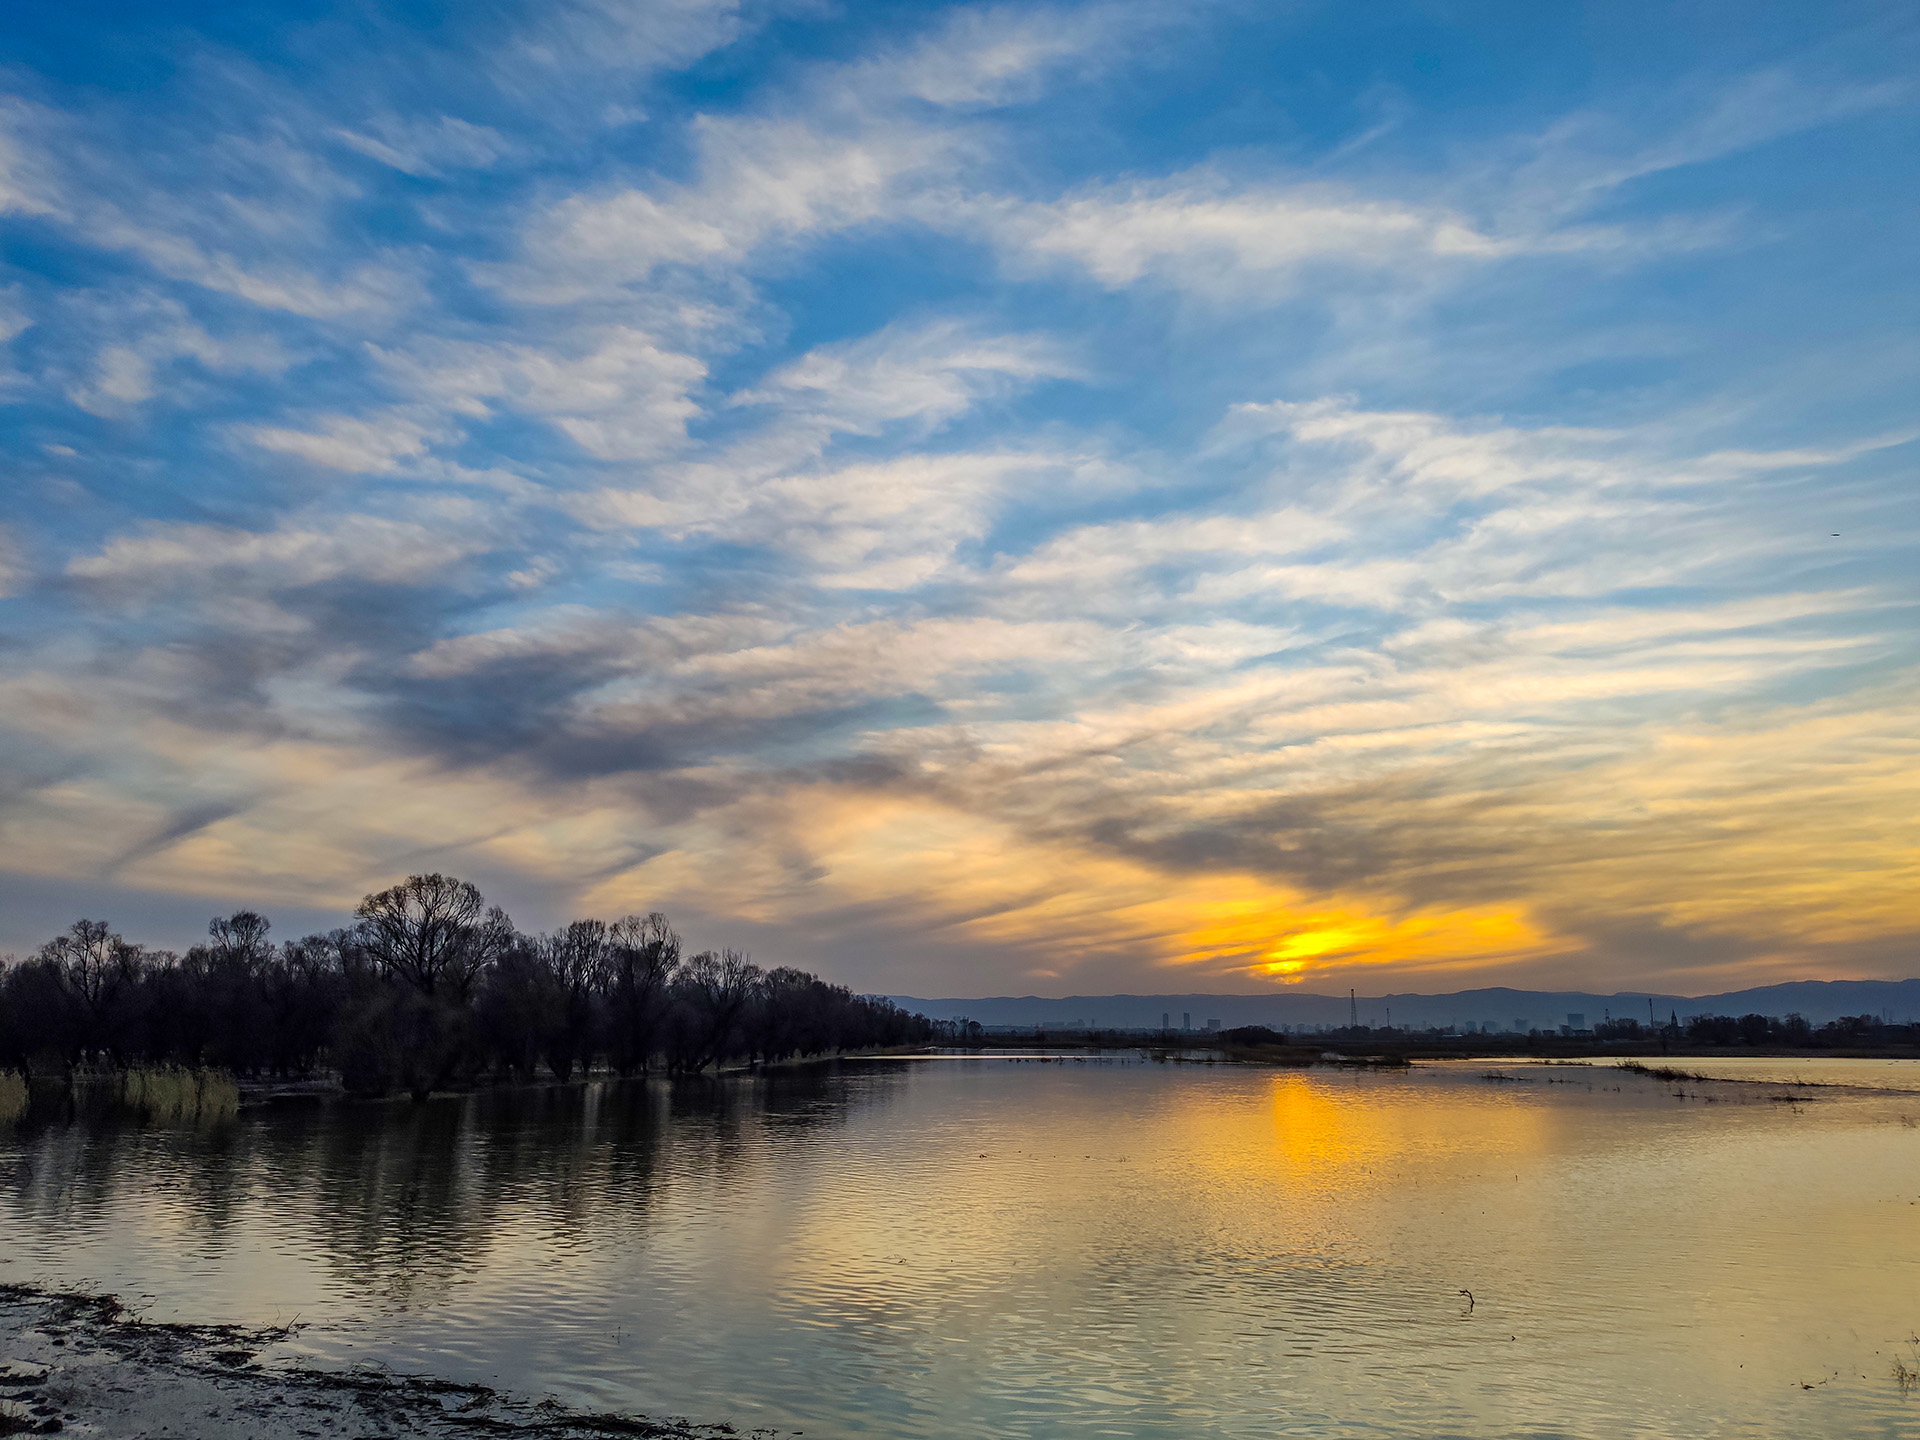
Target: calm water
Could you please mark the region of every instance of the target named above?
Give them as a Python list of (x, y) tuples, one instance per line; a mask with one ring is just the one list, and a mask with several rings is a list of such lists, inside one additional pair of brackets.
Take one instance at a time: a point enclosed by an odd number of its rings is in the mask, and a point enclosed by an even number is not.
[(67, 1128), (0, 1136), (0, 1278), (116, 1289), (163, 1318), (309, 1322), (298, 1348), (330, 1364), (373, 1360), (605, 1406), (804, 1431), (809, 1436), (1752, 1436), (1920, 1434), (1920, 1393), (1902, 1395), (1892, 1362), (1920, 1355), (1920, 1094), (1847, 1090), (1795, 1105), (1765, 1086), (1673, 1087), (1603, 1069), (1434, 1067), (1400, 1075), (1083, 1061), (1045, 1064), (994, 1059), (848, 1064), (771, 1080), (517, 1092), (435, 1104), (250, 1115), (219, 1132)]

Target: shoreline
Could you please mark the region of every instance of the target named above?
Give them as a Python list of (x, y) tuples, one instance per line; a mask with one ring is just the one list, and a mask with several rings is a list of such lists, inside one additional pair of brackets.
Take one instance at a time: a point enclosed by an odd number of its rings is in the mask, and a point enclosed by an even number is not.
[[(1838, 1060), (1920, 1061), (1920, 1053), (1909, 1047), (1738, 1047), (1670, 1045), (1656, 1052), (1627, 1042), (1498, 1044), (1316, 1037), (1287, 1044), (1238, 1044), (1185, 1036), (1178, 1044), (1124, 1033), (994, 1037), (990, 1043), (883, 1047), (674, 1076), (658, 1072), (627, 1077), (600, 1070), (558, 1078), (496, 1079), (431, 1092), (436, 1100), (499, 1092), (568, 1089), (596, 1082), (679, 1085), (739, 1081), (795, 1074), (836, 1063), (940, 1057), (1013, 1058), (1037, 1052), (1078, 1055), (1134, 1050), (1164, 1061), (1268, 1068), (1401, 1069), (1424, 1062), (1610, 1066), (1655, 1079), (1854, 1088), (1835, 1081), (1767, 1081), (1687, 1070), (1686, 1061), (1745, 1060), (1811, 1061)], [(218, 1121), (245, 1112), (341, 1104), (370, 1107), (406, 1106), (420, 1102), (407, 1095), (362, 1096), (345, 1090), (336, 1074), (324, 1072), (304, 1078), (237, 1077), (221, 1070), (135, 1069), (82, 1071), (68, 1077), (31, 1077), (0, 1069), (0, 1126), (18, 1122), (48, 1108), (120, 1110), (151, 1120)], [(118, 1093), (135, 1080), (157, 1095), (122, 1096)]]
[(0, 1435), (71, 1433), (102, 1436), (191, 1437), (195, 1440), (310, 1440), (314, 1437), (426, 1437), (441, 1440), (479, 1435), (541, 1437), (545, 1440), (776, 1440), (780, 1432), (669, 1418), (575, 1411), (548, 1397), (533, 1399), (484, 1386), (374, 1368), (330, 1372), (275, 1359), (266, 1354), (298, 1328), (184, 1324), (143, 1320), (113, 1296), (57, 1291), (21, 1284), (0, 1284)]

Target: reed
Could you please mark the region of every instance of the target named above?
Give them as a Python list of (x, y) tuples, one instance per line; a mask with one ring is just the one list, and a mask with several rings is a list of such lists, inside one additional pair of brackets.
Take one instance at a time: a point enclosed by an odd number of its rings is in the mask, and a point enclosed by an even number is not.
[(145, 1120), (159, 1122), (200, 1122), (229, 1118), (238, 1111), (239, 1089), (231, 1076), (222, 1071), (168, 1067), (157, 1069), (135, 1069), (124, 1072), (122, 1107), (139, 1114)]
[(167, 1066), (74, 1073), (70, 1086), (75, 1109), (95, 1112), (118, 1111), (130, 1113), (150, 1123), (203, 1123), (232, 1117), (238, 1110), (239, 1090), (232, 1076), (223, 1071)]
[(1671, 1067), (1646, 1065), (1635, 1061), (1624, 1061), (1614, 1068), (1666, 1082), (1712, 1080), (1716, 1077)]

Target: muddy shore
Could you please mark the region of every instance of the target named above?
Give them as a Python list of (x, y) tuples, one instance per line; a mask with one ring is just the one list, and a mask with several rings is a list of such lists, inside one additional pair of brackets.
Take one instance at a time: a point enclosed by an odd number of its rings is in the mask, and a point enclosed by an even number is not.
[(553, 1401), (504, 1394), (489, 1388), (371, 1369), (344, 1372), (309, 1369), (272, 1354), (289, 1330), (167, 1324), (140, 1319), (111, 1296), (65, 1294), (12, 1285), (0, 1287), (0, 1436), (43, 1433), (131, 1440), (165, 1437), (198, 1440), (295, 1440), (390, 1437), (522, 1436), (558, 1440), (639, 1437), (654, 1440), (772, 1440), (777, 1432), (692, 1423), (683, 1419), (576, 1412)]

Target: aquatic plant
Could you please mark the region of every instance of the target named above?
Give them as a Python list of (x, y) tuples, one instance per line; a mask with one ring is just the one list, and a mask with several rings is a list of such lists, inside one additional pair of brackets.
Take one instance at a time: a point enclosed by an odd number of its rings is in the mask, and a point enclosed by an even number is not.
[(11, 1071), (0, 1071), (0, 1125), (11, 1124), (26, 1112), (29, 1100), (29, 1090), (26, 1078), (21, 1074)]
[(224, 1072), (204, 1069), (192, 1070), (176, 1067), (138, 1069), (125, 1072), (121, 1105), (150, 1121), (167, 1122), (191, 1121), (200, 1122), (229, 1118), (237, 1112), (240, 1092), (234, 1078)]
[(1892, 1362), (1892, 1373), (1901, 1393), (1905, 1395), (1920, 1387), (1920, 1333), (1909, 1337), (1909, 1348), (1913, 1363), (1908, 1363), (1908, 1357), (1896, 1355)]
[(1665, 1082), (1711, 1080), (1715, 1077), (1671, 1067), (1659, 1066), (1649, 1066), (1637, 1061), (1623, 1061), (1615, 1068)]
[(125, 1111), (150, 1123), (203, 1123), (232, 1117), (238, 1110), (239, 1092), (234, 1078), (223, 1071), (168, 1066), (119, 1070), (79, 1070), (70, 1081), (70, 1094), (75, 1109), (102, 1114)]

